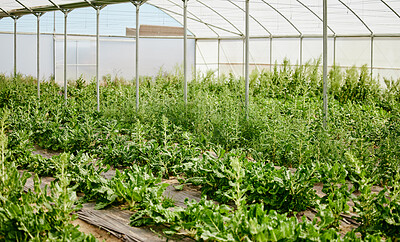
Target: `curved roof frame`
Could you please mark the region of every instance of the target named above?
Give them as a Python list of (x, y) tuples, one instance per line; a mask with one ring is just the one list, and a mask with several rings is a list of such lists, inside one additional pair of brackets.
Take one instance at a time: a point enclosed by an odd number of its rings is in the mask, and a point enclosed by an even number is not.
[[(323, 23), (323, 19), (310, 8), (301, 1), (300, 0), (296, 0), (297, 2), (309, 11)], [(330, 31), (335, 35), (333, 36), (336, 36), (336, 32), (329, 26), (329, 23), (328, 26), (327, 26)]]
[[(46, 12), (59, 10), (65, 13), (73, 10), (71, 9), (94, 6), (102, 6), (127, 2), (131, 2), (133, 0), (85, 0), (69, 1), (64, 4), (58, 4), (53, 0), (49, 0), (49, 5), (33, 7), (19, 0), (14, 1), (23, 8), (15, 9), (6, 9), (2, 6), (0, 6), (0, 19), (7, 17), (17, 19), (23, 15), (34, 14), (34, 15), (43, 14)], [(216, 38), (221, 38), (221, 34), (216, 31), (216, 29), (226, 32), (228, 36), (239, 37), (244, 37), (243, 31), (226, 16), (217, 10), (213, 8), (204, 0), (192, 0), (196, 1), (220, 17), (235, 30), (232, 30), (222, 25), (215, 24), (199, 16), (193, 11), (189, 12), (191, 16), (188, 19), (205, 25), (210, 31), (216, 35)], [(267, 0), (259, 0), (268, 6), (290, 24), (293, 29), (302, 37), (303, 33), (302, 29), (298, 26), (276, 7)], [(356, 17), (369, 32), (371, 36), (374, 36), (374, 31), (367, 23), (366, 19), (360, 16), (355, 9), (351, 7), (342, 0), (336, 0)], [(177, 16), (183, 16), (183, 13), (179, 13), (177, 12), (162, 6), (162, 4), (155, 4), (150, 1), (146, 3), (151, 5), (164, 12), (181, 24), (183, 19), (178, 19)], [(271, 31), (262, 23), (262, 21), (250, 14), (251, 19), (266, 31), (270, 37), (276, 36), (279, 37), (279, 34), (273, 35)], [(295, 0), (298, 4), (305, 8), (316, 17), (319, 21), (323, 22), (322, 18), (309, 6), (301, 0)], [(377, 0), (377, 5), (379, 2), (382, 4), (400, 19), (400, 13), (395, 10), (386, 0)], [(232, 5), (245, 13), (244, 9), (232, 0), (226, 0), (227, 4)], [(183, 6), (178, 5), (174, 0), (164, 0), (169, 2), (183, 10)], [(332, 32), (335, 37), (338, 33), (338, 29), (334, 29), (330, 26), (327, 28)], [(196, 38), (197, 34), (188, 25), (190, 31)], [(395, 33), (394, 35), (400, 35), (400, 33)], [(391, 32), (386, 34), (390, 36)]]
[[(256, 18), (255, 19), (253, 15), (249, 14), (250, 18), (251, 18), (258, 24), (268, 33), (270, 37), (272, 37), (272, 33), (258, 20)], [(231, 1), (233, 0), (226, 0), (229, 2), (233, 5), (240, 9), (241, 10), (245, 13), (245, 10), (241, 7), (235, 3), (233, 2)]]
[[(212, 28), (211, 27), (208, 23), (204, 22), (196, 15), (194, 13), (188, 9), (187, 12), (197, 19), (198, 21), (199, 22), (204, 24), (213, 32), (219, 37), (220, 35)], [(169, 0), (167, 1), (174, 5), (182, 9), (183, 12), (183, 7), (178, 4), (176, 4), (176, 3)], [(166, 11), (162, 10), (161, 9), (154, 5), (151, 6), (154, 6), (164, 12)], [(174, 18), (176, 20), (179, 22), (180, 22), (180, 21)], [(189, 32), (191, 32), (195, 35), (192, 31)], [(183, 13), (182, 16), (183, 18)], [(170, 16), (172, 17), (171, 14)]]
[(386, 6), (399, 18), (400, 18), (400, 14), (395, 11), (390, 5), (383, 0), (380, 1)]
[[(198, 19), (188, 16), (188, 19), (192, 20), (205, 25), (209, 27), (212, 27), (232, 34), (240, 36), (241, 35), (237, 33), (224, 28), (204, 21), (198, 18)], [(146, 3), (157, 8), (164, 12), (168, 15), (170, 16), (178, 22), (181, 23), (181, 20), (177, 19), (170, 15), (173, 14), (183, 17), (183, 13), (179, 13), (153, 4), (149, 3)], [(194, 35), (196, 38), (196, 35), (191, 31)], [(214, 29), (213, 32), (215, 32)], [(167, 13), (172, 13), (170, 14)]]
[(217, 11), (206, 4), (199, 0), (194, 0), (198, 2), (212, 11), (223, 19), (233, 27), (239, 32), (241, 36), (245, 36), (244, 35), (240, 29), (230, 21), (224, 16)]
[(341, 0), (338, 0), (341, 4), (345, 6), (357, 19), (364, 25), (369, 32), (370, 32), (370, 33), (372, 37), (374, 33), (371, 29), (359, 15), (351, 8)]
[(302, 31), (300, 31), (296, 25), (291, 21), (280, 11), (269, 3), (264, 0), (260, 0), (263, 2), (275, 11), (289, 23), (299, 34), (301, 38), (303, 35)]
[(21, 2), (18, 0), (14, 0), (24, 8), (30, 12), (37, 17), (38, 16), (42, 15), (42, 12), (38, 12), (34, 11), (29, 7), (25, 5)]
[[(147, 3), (150, 5), (158, 9), (166, 14), (173, 19), (179, 23), (181, 23), (181, 20), (178, 19), (171, 14), (175, 14), (183, 17), (183, 14), (179, 14), (179, 13), (173, 11), (169, 11), (166, 9), (150, 3)], [(193, 14), (188, 10), (187, 11), (188, 13), (192, 15), (196, 20), (204, 24), (213, 32), (218, 35), (216, 31), (215, 31), (206, 23), (202, 22), (202, 20), (195, 15)], [(195, 36), (196, 35), (192, 32), (188, 26), (188, 30)], [(189, 17), (188, 15), (188, 19), (192, 19)], [(178, 5), (174, 3), (172, 3), (175, 5)]]
[[(12, 17), (10, 18), (14, 17), (7, 11), (0, 7), (0, 10), (5, 14), (6, 14), (7, 17)], [(3, 18), (2, 16), (1, 18)]]

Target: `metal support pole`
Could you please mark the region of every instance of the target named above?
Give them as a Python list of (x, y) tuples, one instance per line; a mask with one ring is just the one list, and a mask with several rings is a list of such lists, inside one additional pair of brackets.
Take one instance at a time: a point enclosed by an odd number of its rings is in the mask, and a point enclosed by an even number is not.
[(197, 78), (197, 50), (198, 44), (198, 40), (196, 37), (195, 42), (194, 58), (194, 68), (193, 66), (194, 73), (193, 77), (195, 80), (196, 82)]
[(246, 119), (248, 118), (249, 110), (249, 53), (249, 39), (249, 11), (250, 13), (249, 4), (249, 0), (246, 0), (246, 14), (245, 21), (246, 29), (245, 44), (246, 42), (245, 49), (245, 97), (246, 115)]
[(78, 62), (79, 64), (78, 56), (79, 58), (78, 51), (79, 53), (78, 48), (78, 40), (74, 41), (75, 43), (75, 74), (76, 72), (75, 79), (77, 80), (79, 75), (78, 74), (78, 65), (79, 67)]
[(218, 78), (219, 80), (220, 74), (220, 45), (221, 39), (218, 39), (218, 48), (217, 55), (218, 53), (217, 62)]
[(336, 39), (337, 39), (336, 35), (334, 35), (334, 39), (333, 54), (333, 63), (335, 67), (336, 65)]
[(187, 103), (187, 84), (188, 80), (187, 59), (187, 6), (188, 0), (183, 0), (184, 20), (184, 101), (186, 105)]
[(37, 91), (38, 99), (40, 99), (40, 14), (38, 14), (36, 15), (37, 19)]
[(55, 80), (56, 72), (56, 34), (55, 36), (56, 30), (56, 12), (53, 12), (53, 76)]
[(244, 37), (242, 43), (242, 66), (241, 64), (242, 70), (242, 77), (245, 78), (245, 73), (246, 69), (245, 71), (246, 61), (246, 37)]
[[(97, 112), (101, 111), (100, 110), (100, 100), (99, 73), (99, 35), (100, 11), (101, 9), (107, 5), (95, 5), (87, 0), (85, 0), (86, 2), (96, 10), (96, 90), (97, 108)], [(76, 61), (76, 64), (78, 64), (78, 61)], [(78, 47), (75, 49), (78, 50)], [(75, 55), (78, 56), (78, 55), (79, 54)]]
[(300, 50), (299, 61), (300, 67), (302, 66), (303, 58), (303, 36), (301, 36), (300, 39), (300, 48), (299, 46)]
[(327, 0), (323, 0), (323, 110), (324, 114), (323, 121), (323, 126), (325, 130), (327, 126), (328, 107), (327, 86), (327, 74), (328, 66), (327, 59), (328, 61), (327, 54), (328, 43), (327, 28)]
[(17, 76), (17, 19), (18, 19), (17, 17), (13, 17), (14, 21), (14, 78), (18, 77)]
[(270, 37), (270, 73), (272, 70), (272, 47), (273, 49), (272, 41), (273, 39), (271, 35)]
[(67, 23), (68, 13), (66, 10), (64, 13), (64, 95), (66, 101), (67, 99)]
[(99, 22), (100, 12), (100, 8), (96, 8), (96, 83), (97, 101), (97, 110), (99, 113), (100, 109), (100, 97), (99, 78)]
[(140, 35), (139, 37), (140, 27), (139, 19), (140, 13), (140, 4), (136, 4), (136, 111), (140, 110), (139, 109), (139, 83), (140, 85), (139, 78), (139, 43)]
[(370, 72), (371, 77), (371, 81), (373, 77), (373, 73), (374, 59), (374, 36), (371, 36), (371, 55), (370, 53), (371, 61), (371, 65), (370, 63), (371, 67), (370, 71), (371, 73)]

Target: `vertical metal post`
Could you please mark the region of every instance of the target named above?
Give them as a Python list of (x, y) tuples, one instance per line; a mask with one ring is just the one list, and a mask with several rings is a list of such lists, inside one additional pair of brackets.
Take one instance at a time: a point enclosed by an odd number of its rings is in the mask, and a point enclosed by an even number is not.
[(299, 46), (300, 50), (299, 61), (300, 67), (302, 66), (303, 58), (303, 37), (301, 34), (300, 39), (300, 48)]
[(14, 78), (18, 77), (17, 76), (17, 19), (18, 19), (17, 17), (13, 17), (14, 21)]
[(140, 30), (140, 25), (139, 21), (140, 11), (140, 4), (136, 4), (136, 111), (140, 110), (139, 109), (139, 83), (140, 85), (139, 78), (139, 44), (140, 34), (139, 36)]
[(96, 9), (96, 83), (97, 101), (97, 110), (99, 113), (100, 109), (100, 100), (99, 75), (99, 25), (100, 9), (98, 6)]
[(37, 19), (37, 94), (39, 100), (40, 98), (40, 14), (38, 14), (36, 15)]
[(193, 77), (196, 81), (197, 79), (197, 51), (198, 41), (196, 37), (195, 41), (195, 45), (194, 56), (194, 75)]
[(183, 0), (184, 20), (184, 101), (186, 105), (187, 103), (187, 84), (188, 80), (187, 59), (187, 4), (188, 0)]
[(54, 12), (53, 15), (53, 75), (55, 79), (56, 73), (56, 45), (55, 47), (56, 43), (56, 37), (55, 39), (56, 28), (56, 12)]
[(270, 71), (272, 71), (272, 59), (273, 61), (272, 56), (272, 47), (273, 49), (272, 41), (273, 39), (271, 34), (270, 39)]
[(78, 57), (78, 40), (76, 40), (75, 43), (75, 58), (76, 56), (75, 61), (75, 74), (76, 72), (75, 78), (77, 81), (78, 77), (78, 62), (79, 64)]
[(242, 43), (242, 66), (241, 64), (242, 70), (242, 77), (245, 78), (245, 73), (246, 59), (245, 61), (246, 57), (246, 37), (244, 37)]
[(249, 53), (249, 27), (249, 10), (250, 12), (249, 5), (249, 0), (246, 0), (246, 15), (245, 19), (246, 31), (245, 42), (246, 40), (245, 51), (245, 97), (246, 115), (246, 119), (248, 118), (249, 108)]
[(218, 42), (218, 49), (217, 53), (218, 55), (217, 60), (217, 64), (218, 78), (219, 80), (220, 74), (220, 44), (221, 40), (219, 37)]
[(334, 48), (333, 53), (333, 63), (335, 67), (336, 65), (336, 40), (337, 38), (335, 34), (334, 37), (334, 43), (333, 50)]
[(67, 23), (68, 13), (66, 10), (64, 13), (64, 95), (66, 101), (67, 99)]
[(328, 70), (327, 62), (328, 58), (327, 57), (328, 39), (327, 32), (327, 0), (323, 0), (323, 110), (324, 114), (323, 119), (323, 127), (326, 128), (327, 126), (328, 107), (327, 86), (327, 68)]
[(371, 61), (371, 65), (370, 63), (371, 67), (370, 71), (371, 73), (370, 72), (371, 77), (371, 81), (373, 77), (373, 73), (374, 59), (374, 37), (372, 34), (371, 39), (371, 55), (370, 53), (371, 57), (370, 55)]

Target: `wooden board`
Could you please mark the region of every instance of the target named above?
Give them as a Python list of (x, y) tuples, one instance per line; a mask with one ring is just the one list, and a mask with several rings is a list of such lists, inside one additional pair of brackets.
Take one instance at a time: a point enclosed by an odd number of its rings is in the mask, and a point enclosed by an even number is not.
[(154, 242), (161, 241), (165, 241), (165, 239), (161, 238), (154, 233), (148, 228), (143, 227), (139, 228), (133, 227), (129, 225), (130, 217), (133, 213), (127, 210), (123, 211), (116, 208), (111, 208), (103, 210), (98, 210), (94, 209), (95, 203), (87, 203), (89, 204), (84, 204), (82, 209), (77, 212), (79, 219), (96, 226), (125, 241), (131, 242), (154, 241)]

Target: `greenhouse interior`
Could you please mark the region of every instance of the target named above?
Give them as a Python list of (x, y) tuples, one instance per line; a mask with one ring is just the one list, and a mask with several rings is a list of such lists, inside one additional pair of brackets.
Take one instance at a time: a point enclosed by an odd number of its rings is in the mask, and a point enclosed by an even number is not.
[(392, 0), (83, 0), (0, 0), (0, 180), (0, 241), (399, 241), (400, 236), (400, 1)]

